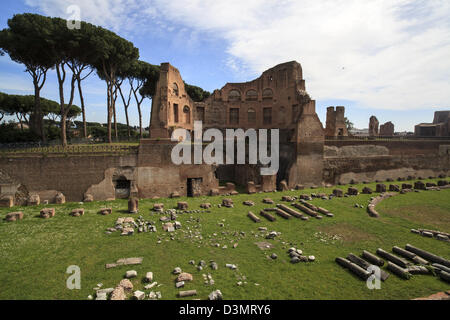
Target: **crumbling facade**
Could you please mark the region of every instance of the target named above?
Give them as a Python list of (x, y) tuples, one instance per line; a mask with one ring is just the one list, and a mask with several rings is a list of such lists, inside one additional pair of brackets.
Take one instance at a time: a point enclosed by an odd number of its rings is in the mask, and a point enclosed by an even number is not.
[(450, 111), (435, 111), (433, 123), (422, 123), (415, 126), (415, 136), (442, 137), (450, 137)]
[(347, 127), (345, 121), (345, 107), (339, 106), (335, 108), (331, 106), (327, 108), (326, 120), (325, 137), (337, 137), (348, 136), (348, 132)]
[(378, 119), (374, 116), (371, 116), (369, 120), (369, 136), (374, 137), (374, 136), (378, 136), (379, 132), (379, 123)]
[(384, 124), (380, 126), (380, 130), (379, 135), (382, 136), (386, 137), (390, 137), (394, 136), (395, 129), (393, 123), (389, 121)]
[[(36, 153), (25, 154), (21, 156), (4, 154), (0, 159), (0, 205), (55, 202), (63, 195), (66, 201), (92, 201), (134, 197), (143, 198), (212, 195), (231, 195), (236, 193), (234, 182), (246, 188), (251, 193), (331, 184), (370, 181), (418, 176), (450, 175), (450, 139), (401, 141), (382, 139), (366, 141), (354, 139), (326, 139), (325, 135), (332, 137), (347, 135), (343, 107), (328, 108), (326, 130), (316, 114), (315, 104), (306, 91), (301, 65), (294, 61), (278, 65), (266, 71), (257, 79), (244, 83), (229, 83), (203, 101), (195, 103), (187, 93), (180, 72), (168, 63), (163, 64), (153, 100), (150, 128), (151, 137), (140, 141), (139, 147), (128, 148), (126, 152), (97, 153), (57, 154), (44, 155)], [(178, 144), (169, 138), (175, 128), (194, 130), (194, 120), (202, 120), (204, 129), (212, 128), (225, 129), (280, 129), (279, 158), (279, 169), (277, 175), (260, 175), (261, 164), (173, 164), (171, 157), (172, 150)], [(435, 113), (435, 134), (448, 135), (450, 112)], [(372, 136), (378, 135), (378, 119), (371, 117), (370, 130)], [(380, 135), (393, 133), (393, 127), (389, 123), (382, 126)]]

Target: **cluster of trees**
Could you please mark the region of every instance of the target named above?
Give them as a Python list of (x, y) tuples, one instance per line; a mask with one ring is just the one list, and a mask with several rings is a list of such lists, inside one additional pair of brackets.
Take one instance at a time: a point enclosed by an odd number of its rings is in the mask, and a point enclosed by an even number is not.
[[(124, 106), (127, 124), (127, 135), (131, 137), (128, 114), (128, 110), (132, 97), (137, 104), (139, 119), (140, 137), (143, 137), (142, 114), (141, 106), (145, 98), (152, 98), (155, 93), (156, 83), (159, 77), (159, 66), (139, 60), (139, 50), (130, 42), (109, 30), (81, 21), (79, 29), (68, 27), (67, 20), (27, 13), (14, 15), (8, 22), (8, 27), (0, 31), (0, 54), (8, 54), (13, 61), (23, 64), (27, 73), (31, 76), (34, 88), (33, 104), (29, 104), (30, 97), (25, 98), (30, 109), (23, 112), (13, 112), (13, 108), (5, 107), (4, 114), (12, 114), (21, 115), (19, 121), (27, 121), (31, 131), (39, 136), (42, 141), (47, 140), (44, 132), (43, 117), (49, 114), (48, 108), (52, 108), (52, 114), (58, 114), (60, 122), (60, 135), (63, 146), (67, 146), (67, 121), (72, 115), (76, 90), (79, 96), (83, 121), (83, 138), (88, 136), (85, 105), (82, 88), (82, 82), (95, 71), (100, 79), (105, 81), (107, 89), (106, 99), (107, 111), (107, 141), (112, 143), (112, 123), (117, 138), (119, 134), (116, 109), (116, 102), (119, 94)], [(50, 103), (39, 96), (46, 81), (49, 70), (55, 70), (57, 78), (59, 91), (59, 103)], [(198, 87), (186, 85), (189, 94), (196, 101), (202, 100), (210, 94)], [(128, 92), (122, 86), (123, 82), (129, 84)]]

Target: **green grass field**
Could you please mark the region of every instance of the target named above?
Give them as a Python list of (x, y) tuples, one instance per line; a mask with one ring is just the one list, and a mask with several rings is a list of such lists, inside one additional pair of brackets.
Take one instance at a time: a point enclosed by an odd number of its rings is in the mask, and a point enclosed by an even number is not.
[[(348, 253), (360, 254), (364, 249), (374, 253), (378, 247), (390, 251), (394, 245), (403, 247), (408, 243), (450, 259), (450, 244), (411, 233), (410, 228), (429, 228), (450, 232), (450, 190), (414, 192), (389, 198), (376, 206), (381, 218), (370, 218), (364, 209), (354, 207), (355, 202), (366, 206), (371, 195), (326, 200), (316, 199), (311, 202), (334, 212), (334, 218), (312, 219), (305, 221), (298, 219), (285, 220), (277, 216), (275, 223), (262, 219), (261, 223), (254, 223), (246, 216), (249, 209), (258, 215), (261, 209), (274, 206), (262, 204), (262, 199), (268, 197), (280, 204), (282, 195), (298, 195), (302, 193), (325, 192), (330, 193), (332, 189), (321, 189), (233, 196), (234, 208), (217, 208), (223, 197), (208, 197), (150, 200), (140, 200), (140, 214), (144, 219), (157, 222), (158, 233), (136, 233), (132, 236), (122, 236), (117, 232), (110, 235), (105, 234), (106, 228), (113, 227), (117, 218), (126, 216), (127, 200), (32, 207), (1, 208), (0, 216), (0, 299), (87, 299), (88, 295), (93, 295), (97, 283), (104, 283), (103, 288), (115, 287), (123, 277), (127, 270), (136, 270), (139, 276), (132, 281), (135, 288), (146, 292), (142, 279), (149, 270), (153, 272), (155, 281), (163, 285), (152, 290), (162, 292), (162, 299), (178, 299), (172, 271), (177, 266), (194, 275), (194, 281), (187, 283), (183, 290), (197, 289), (198, 294), (195, 298), (205, 299), (212, 290), (221, 289), (224, 299), (411, 299), (450, 289), (450, 285), (430, 275), (416, 275), (410, 280), (403, 280), (392, 274), (381, 286), (381, 290), (369, 290), (364, 282), (336, 264), (334, 260), (338, 256), (346, 257)], [(160, 216), (150, 210), (155, 202), (163, 202), (166, 208), (175, 208), (177, 201), (188, 201), (190, 210), (200, 209), (200, 203), (209, 202), (214, 205), (210, 213), (187, 213), (177, 216), (183, 227), (174, 233), (162, 232)], [(81, 267), (81, 290), (66, 289), (67, 268), (70, 264)], [(292, 264), (286, 250), (292, 246), (302, 249), (305, 255), (315, 255), (316, 262)], [(105, 269), (105, 264), (127, 257), (144, 257), (142, 265), (127, 266)], [(56, 207), (56, 216), (47, 220), (36, 217), (42, 207)], [(13, 211), (24, 211), (24, 219), (16, 222), (2, 221), (6, 214)], [(264, 240), (265, 233), (257, 231), (262, 225), (269, 230), (281, 232), (281, 236), (273, 240)], [(189, 264), (189, 260), (206, 260), (207, 266), (202, 272)], [(70, 210), (81, 207), (87, 211), (83, 217), (69, 217)], [(270, 242), (275, 248), (262, 251), (255, 243), (260, 241)], [(96, 214), (102, 207), (113, 207), (113, 213), (107, 217)], [(204, 284), (202, 274), (212, 274), (215, 282), (213, 286)], [(186, 237), (188, 229), (200, 233), (203, 239)], [(209, 266), (210, 259), (219, 263), (219, 269), (214, 271)], [(257, 204), (248, 208), (241, 203), (250, 199)], [(239, 268), (234, 271), (225, 267), (227, 263), (236, 264)], [(275, 261), (267, 257), (273, 253), (279, 256)], [(248, 282), (240, 287), (238, 281)], [(242, 230), (246, 236), (238, 236)]]

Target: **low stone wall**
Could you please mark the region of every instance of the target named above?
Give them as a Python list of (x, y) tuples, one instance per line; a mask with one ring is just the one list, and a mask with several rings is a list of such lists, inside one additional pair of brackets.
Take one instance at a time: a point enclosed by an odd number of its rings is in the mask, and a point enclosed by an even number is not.
[(388, 179), (408, 178), (410, 176), (427, 178), (431, 176), (435, 177), (441, 174), (450, 175), (450, 157), (434, 155), (424, 156), (388, 156), (343, 158), (333, 157), (324, 158), (324, 182), (334, 184), (347, 184), (352, 181), (357, 182), (385, 181)]

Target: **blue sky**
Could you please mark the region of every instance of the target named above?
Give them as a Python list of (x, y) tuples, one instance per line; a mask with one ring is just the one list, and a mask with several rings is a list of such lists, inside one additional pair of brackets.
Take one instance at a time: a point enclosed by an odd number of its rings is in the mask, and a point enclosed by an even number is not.
[[(317, 101), (317, 113), (324, 124), (327, 106), (346, 106), (346, 115), (359, 128), (367, 128), (370, 115), (375, 115), (381, 123), (392, 121), (398, 131), (413, 131), (414, 124), (432, 121), (434, 110), (450, 110), (450, 2), (446, 0), (439, 1), (379, 0), (368, 1), (352, 0), (214, 0), (173, 0), (169, 2), (161, 0), (83, 0), (77, 1), (55, 0), (1, 0), (0, 28), (7, 27), (7, 19), (18, 13), (30, 12), (70, 19), (67, 8), (75, 3), (80, 9), (81, 19), (110, 29), (131, 41), (140, 49), (140, 58), (153, 64), (169, 62), (179, 69), (185, 81), (211, 91), (227, 83), (253, 80), (265, 70), (279, 63), (297, 59), (302, 65), (308, 93)], [(5, 56), (0, 58), (0, 91), (21, 94), (32, 94), (32, 82), (22, 67)], [(84, 87), (88, 121), (106, 122), (105, 84), (93, 75), (84, 82)], [(52, 70), (43, 91), (43, 97), (58, 100), (56, 78)], [(149, 124), (151, 100), (144, 100), (144, 126)], [(138, 125), (137, 111), (133, 103), (130, 109), (132, 124)], [(118, 121), (125, 123), (125, 116), (119, 99)]]

